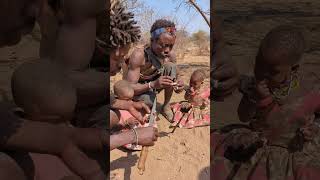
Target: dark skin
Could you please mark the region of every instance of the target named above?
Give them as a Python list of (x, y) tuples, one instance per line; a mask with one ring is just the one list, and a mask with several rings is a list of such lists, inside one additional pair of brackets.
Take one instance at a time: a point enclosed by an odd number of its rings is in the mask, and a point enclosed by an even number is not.
[[(114, 99), (110, 106), (114, 109), (122, 110), (126, 110), (130, 112), (140, 123), (144, 124), (144, 120), (141, 112), (143, 111), (150, 114), (150, 109), (145, 103), (141, 102), (135, 102), (130, 99), (129, 100), (119, 99)], [(128, 45), (124, 47), (115, 49), (111, 52), (110, 61), (110, 75), (113, 76), (120, 72), (121, 68), (121, 63), (123, 63), (124, 57), (129, 51)], [(158, 136), (157, 129), (153, 127), (147, 127), (143, 128), (137, 128), (138, 136), (138, 143), (141, 145), (150, 146), (154, 145), (154, 141), (156, 141)], [(116, 148), (131, 143), (135, 143), (134, 132), (130, 131), (128, 132), (124, 132), (119, 134), (111, 135), (110, 138), (110, 151)], [(119, 118), (117, 114), (112, 110), (110, 110), (110, 128), (114, 127), (114, 126), (119, 124)]]
[[(67, 10), (61, 31), (58, 35), (57, 45), (59, 46), (62, 44), (74, 47), (73, 44), (68, 43), (61, 39), (61, 37), (67, 36), (66, 40), (69, 41), (77, 38), (75, 37), (88, 37), (81, 40), (74, 42), (74, 44), (83, 44), (82, 49), (83, 51), (82, 57), (76, 62), (74, 61), (77, 57), (66, 60), (63, 58), (71, 58), (67, 54), (71, 54), (71, 51), (64, 52), (65, 48), (56, 50), (57, 56), (59, 62), (62, 61), (66, 64), (65, 68), (68, 70), (72, 69), (79, 70), (84, 64), (88, 64), (91, 48), (95, 38), (94, 11), (103, 8), (104, 1), (101, 1), (94, 3), (87, 1), (76, 2), (74, 1), (68, 1), (65, 5)], [(13, 149), (17, 149), (35, 152), (45, 152), (53, 154), (59, 154), (67, 162), (71, 162), (67, 165), (71, 165), (73, 170), (78, 171), (81, 163), (72, 162), (75, 158), (66, 159), (70, 157), (67, 154), (71, 155), (71, 157), (77, 154), (81, 156), (80, 161), (87, 159), (86, 155), (77, 153), (78, 149), (75, 145), (65, 146), (66, 150), (60, 151), (56, 151), (47, 142), (51, 135), (56, 135), (59, 131), (61, 127), (52, 125), (26, 121), (18, 129), (9, 139), (4, 146), (4, 148)], [(13, 45), (19, 42), (22, 35), (29, 33), (32, 29), (36, 17), (40, 20), (46, 19), (40, 17), (46, 13), (40, 13), (39, 17), (40, 2), (30, 1), (10, 1), (1, 2), (1, 14), (0, 18), (5, 22), (5, 26), (1, 26), (0, 45)], [(92, 164), (92, 168), (79, 172), (84, 179), (105, 179), (104, 175), (97, 172), (97, 165)], [(98, 84), (89, 86), (83, 86), (79, 85), (79, 87), (84, 87), (84, 92), (88, 92), (89, 90), (96, 89), (103, 91), (101, 94), (105, 94), (105, 87), (101, 88), (101, 82), (94, 81)], [(73, 132), (69, 128), (70, 132), (66, 133), (61, 133), (61, 137), (56, 140), (57, 142), (72, 136), (77, 133)], [(99, 130), (91, 129), (84, 138), (94, 135), (94, 131), (99, 132), (99, 136), (94, 137), (95, 140), (100, 140), (101, 133)], [(75, 73), (75, 81), (84, 77), (81, 72), (79, 73)], [(36, 136), (34, 129), (40, 129), (44, 131), (38, 132)], [(107, 138), (105, 138), (103, 144), (108, 144)], [(102, 143), (99, 141), (99, 149), (102, 149)], [(94, 141), (89, 144), (85, 145), (88, 149)], [(105, 79), (105, 74), (100, 74), (100, 77)], [(99, 101), (101, 101), (103, 96), (99, 96)], [(79, 104), (91, 104), (91, 102), (87, 103), (85, 102)], [(88, 94), (79, 92), (79, 94), (85, 94), (84, 97)], [(96, 90), (94, 94), (99, 95)], [(88, 98), (78, 98), (81, 99), (90, 99)], [(72, 35), (74, 31), (78, 32)], [(40, 138), (38, 141), (34, 141), (38, 138)], [(90, 36), (94, 33), (94, 37)], [(82, 131), (80, 134), (84, 135)], [(84, 46), (91, 46), (89, 47), (83, 47)]]
[[(153, 146), (155, 141), (157, 141), (158, 134), (158, 130), (156, 128), (152, 127), (145, 127), (143, 128), (136, 128), (136, 129), (138, 136), (138, 144), (144, 146)], [(110, 136), (110, 150), (120, 147), (126, 144), (136, 143), (135, 142), (135, 135), (133, 131), (126, 131), (128, 132), (124, 132)], [(111, 123), (110, 126), (111, 128), (119, 124), (119, 119), (117, 114), (113, 111), (111, 111), (110, 114)]]
[[(45, 0), (33, 1), (15, 1), (1, 2), (2, 9), (0, 17), (5, 26), (2, 26), (0, 30), (0, 42), (2, 46), (11, 45), (18, 43), (23, 35), (30, 33), (36, 20), (40, 23), (41, 32), (44, 36), (41, 47), (41, 54), (43, 58), (49, 58), (62, 64), (69, 73), (70, 78), (74, 81), (77, 86), (78, 92), (78, 103), (79, 108), (91, 106), (94, 104), (102, 104), (106, 102), (106, 93), (107, 89), (106, 82), (106, 73), (95, 71), (85, 71), (88, 65), (94, 50), (96, 26), (95, 18), (97, 13), (104, 9), (105, 5), (105, 1), (101, 0), (91, 1), (86, 0), (76, 1), (67, 1), (63, 4), (65, 11), (59, 11), (60, 16), (56, 16), (52, 9)], [(58, 19), (62, 22), (60, 26), (56, 28)], [(77, 48), (77, 54), (73, 51)], [(54, 53), (49, 51), (54, 49)], [(56, 29), (56, 32), (51, 30)], [(53, 27), (48, 28), (47, 26)]]
[[(153, 146), (158, 137), (158, 132), (157, 128), (153, 127), (143, 127), (141, 128), (136, 128), (136, 129), (138, 136), (138, 144), (144, 146)], [(126, 144), (136, 143), (135, 140), (135, 133), (132, 131), (128, 131), (117, 134), (111, 135), (110, 138), (110, 150), (120, 147)], [(110, 128), (112, 128), (117, 125), (119, 125), (119, 118), (117, 114), (113, 111), (110, 112), (110, 117), (111, 121)], [(133, 118), (132, 118), (128, 120), (128, 123), (132, 123), (137, 120)]]
[[(1, 26), (0, 45), (13, 45), (19, 42), (22, 35), (29, 33), (37, 16), (41, 28), (41, 32), (45, 37), (42, 42), (41, 49), (41, 56), (58, 62), (64, 65), (65, 70), (69, 72), (69, 75), (77, 86), (78, 92), (78, 107), (86, 107), (94, 104), (105, 103), (106, 91), (107, 91), (106, 74), (98, 72), (87, 73), (86, 68), (89, 63), (94, 48), (95, 34), (95, 14), (103, 9), (105, 1), (99, 0), (93, 2), (84, 0), (82, 1), (67, 1), (64, 5), (66, 11), (62, 12), (62, 16), (54, 17), (46, 1), (31, 2), (27, 0), (23, 1), (6, 1), (1, 7), (1, 17), (2, 22), (7, 22), (5, 27)], [(59, 128), (53, 125), (41, 124), (41, 129), (45, 130), (37, 133), (37, 137), (42, 139), (43, 143), (36, 143), (27, 141), (25, 137), (29, 137), (32, 141), (32, 133), (38, 124), (37, 122), (27, 122), (33, 126), (27, 126), (24, 123), (19, 130), (24, 133), (24, 136), (19, 136), (19, 134), (14, 134), (16, 138), (8, 142), (5, 147), (12, 147), (16, 150), (21, 149), (33, 152), (42, 152), (41, 149), (46, 149), (53, 155), (55, 151), (49, 147), (45, 143), (49, 137), (57, 132)], [(55, 27), (57, 19), (64, 21), (59, 28), (57, 26), (58, 34), (55, 31), (47, 32), (55, 28), (43, 28), (49, 25)], [(82, 53), (76, 52), (75, 54), (74, 49), (80, 49)], [(31, 17), (32, 23), (24, 17)], [(53, 54), (49, 49), (56, 49)], [(104, 143), (109, 144), (106, 138)], [(58, 129), (47, 129), (53, 127)], [(6, 33), (10, 31), (10, 36)], [(39, 9), (44, 10), (40, 13)], [(78, 162), (77, 164), (84, 164)], [(45, 21), (49, 19), (51, 21)], [(69, 134), (63, 134), (67, 136)]]
[[(6, 127), (7, 129), (3, 131), (9, 134), (8, 138), (2, 145), (2, 149), (12, 150), (16, 150), (39, 153), (51, 154), (60, 157), (68, 167), (81, 177), (91, 179), (103, 179), (103, 175), (96, 172), (100, 168), (96, 162), (88, 158), (82, 151), (87, 150), (89, 151), (102, 152), (104, 147), (103, 146), (109, 144), (109, 139), (100, 129), (87, 129), (73, 128), (65, 126), (52, 125), (47, 123), (35, 122), (19, 118), (12, 113), (5, 106), (1, 106), (1, 117), (5, 117), (1, 127)], [(91, 164), (90, 169), (78, 162), (83, 162)], [(91, 174), (98, 177), (89, 177)], [(8, 129), (9, 126), (12, 130)], [(52, 143), (48, 143), (49, 140)]]
[[(143, 122), (143, 118), (141, 114), (139, 111), (144, 111), (148, 113), (150, 113), (150, 109), (145, 103), (141, 102), (135, 102), (131, 100), (126, 100), (114, 99), (114, 100), (111, 104), (112, 108), (117, 109), (126, 110), (130, 112), (133, 116), (141, 122)], [(121, 71), (121, 63), (123, 63), (125, 58), (124, 58), (127, 53), (128, 53), (129, 49), (130, 46), (125, 46), (123, 47), (117, 48), (111, 52), (110, 59), (110, 76), (114, 76)]]
[[(268, 54), (267, 52), (263, 52), (259, 50), (256, 61), (254, 70), (256, 81), (257, 81), (255, 89), (256, 89), (255, 94), (256, 100), (259, 101), (271, 96), (271, 92), (270, 89), (280, 87), (281, 83), (288, 79), (290, 75), (292, 68), (296, 65), (288, 63), (291, 60), (276, 57), (266, 56), (262, 56), (262, 54)], [(256, 111), (256, 105), (251, 102), (249, 102), (246, 98), (242, 98), (238, 109), (239, 119), (244, 122), (246, 122), (252, 119), (255, 113), (251, 113)]]
[[(138, 82), (140, 75), (140, 68), (145, 65), (145, 60), (144, 53), (143, 49), (136, 49), (130, 58), (129, 65), (129, 69), (127, 75), (125, 79), (134, 84), (132, 85), (135, 90), (135, 95), (139, 95), (149, 90), (148, 84), (142, 84), (138, 83)], [(157, 56), (164, 58), (164, 61), (169, 57), (172, 49), (175, 42), (175, 37), (170, 35), (166, 33), (162, 33), (164, 34), (161, 34), (158, 40), (152, 40), (152, 49)], [(172, 88), (172, 84), (173, 82), (169, 76), (161, 76), (156, 80), (150, 83), (153, 88), (159, 89), (165, 88)], [(180, 87), (181, 85), (181, 81), (179, 85)]]
[[(136, 49), (130, 58), (129, 62), (129, 66), (127, 75), (125, 79), (133, 84), (133, 87), (135, 91), (135, 95), (139, 95), (149, 91), (149, 84), (142, 84), (138, 83), (140, 76), (140, 70), (145, 64), (146, 59), (145, 58), (143, 49)], [(176, 38), (170, 34), (166, 33), (162, 33), (158, 39), (151, 39), (151, 45), (152, 51), (159, 57), (163, 59), (162, 63), (166, 62), (171, 55), (172, 51)], [(168, 76), (161, 76), (156, 80), (151, 82), (150, 84), (152, 88), (157, 89), (165, 89), (165, 95), (164, 102), (162, 107), (163, 111), (171, 111), (169, 104), (171, 98), (174, 90), (173, 84), (173, 80)], [(178, 78), (177, 83), (175, 90), (177, 93), (182, 92), (183, 88), (183, 81)]]
[[(274, 54), (269, 52), (265, 52), (259, 51), (257, 56), (257, 60), (255, 66), (255, 76), (257, 81), (256, 90), (256, 94), (257, 100), (262, 100), (272, 95), (270, 89), (280, 87), (281, 83), (288, 79), (293, 68), (297, 68), (298, 65), (293, 62), (291, 58), (287, 58), (283, 56), (274, 56)], [(248, 101), (243, 97), (238, 108), (239, 119), (244, 122), (246, 122), (253, 118), (253, 114), (250, 112), (255, 112), (256, 108), (254, 104)], [(306, 141), (311, 141), (318, 132), (320, 128), (312, 123), (314, 122), (308, 122), (301, 130)], [(264, 54), (265, 56), (261, 55)]]

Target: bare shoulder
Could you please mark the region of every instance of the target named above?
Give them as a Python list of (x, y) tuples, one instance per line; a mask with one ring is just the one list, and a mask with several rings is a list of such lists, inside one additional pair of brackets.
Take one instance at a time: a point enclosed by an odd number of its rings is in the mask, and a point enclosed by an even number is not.
[(132, 53), (130, 57), (129, 62), (130, 67), (139, 67), (143, 65), (145, 60), (144, 53), (144, 49), (142, 48), (137, 47), (139, 48), (135, 48)]

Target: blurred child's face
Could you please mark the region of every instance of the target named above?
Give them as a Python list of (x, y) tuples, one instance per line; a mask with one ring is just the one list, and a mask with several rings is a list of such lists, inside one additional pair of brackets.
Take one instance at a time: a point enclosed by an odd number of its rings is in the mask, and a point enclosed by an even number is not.
[(258, 81), (267, 80), (269, 86), (272, 87), (279, 87), (283, 82), (287, 80), (287, 79), (290, 75), (293, 66), (286, 63), (279, 63), (282, 62), (289, 62), (289, 61), (281, 59), (271, 59), (263, 58), (260, 53), (259, 53), (256, 60), (255, 67), (254, 71), (256, 80)]
[(200, 89), (201, 85), (202, 85), (203, 81), (199, 80), (196, 80), (192, 78), (190, 80), (190, 87), (193, 87), (195, 89)]

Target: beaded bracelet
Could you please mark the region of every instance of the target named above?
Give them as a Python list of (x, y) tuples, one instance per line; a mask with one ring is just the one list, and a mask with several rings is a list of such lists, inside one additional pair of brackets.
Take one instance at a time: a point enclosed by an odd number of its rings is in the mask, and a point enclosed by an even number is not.
[(135, 141), (133, 142), (136, 142), (131, 144), (139, 145), (138, 144), (138, 134), (135, 128), (132, 128), (133, 133), (134, 131), (135, 137)]

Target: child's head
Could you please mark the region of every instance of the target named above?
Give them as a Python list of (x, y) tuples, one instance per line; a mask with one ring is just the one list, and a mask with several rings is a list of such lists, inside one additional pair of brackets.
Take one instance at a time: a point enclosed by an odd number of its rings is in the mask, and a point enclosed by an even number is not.
[(195, 89), (200, 89), (201, 85), (202, 85), (205, 78), (205, 72), (201, 71), (203, 70), (197, 69), (199, 70), (195, 70), (192, 74), (190, 80), (190, 87), (193, 87)]
[(259, 51), (256, 58), (255, 68), (254, 70), (256, 79), (259, 81), (263, 80), (267, 80), (271, 86), (278, 86), (287, 79), (290, 74), (298, 65), (301, 59), (305, 47), (305, 43), (303, 35), (296, 27), (288, 26), (279, 26), (270, 31), (262, 41), (260, 45)]
[(55, 123), (64, 123), (71, 120), (74, 112), (77, 101), (76, 91), (71, 82), (60, 68), (56, 65), (50, 62), (42, 61), (36, 62), (26, 63), (17, 68), (12, 77), (12, 92), (15, 103), (24, 110), (26, 117), (31, 120)]
[(134, 94), (134, 90), (133, 88), (128, 81), (124, 80), (121, 80), (117, 82), (114, 85), (114, 92), (118, 99), (129, 100), (133, 98)]

